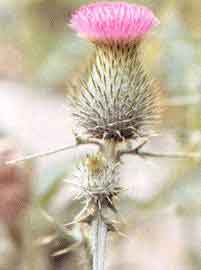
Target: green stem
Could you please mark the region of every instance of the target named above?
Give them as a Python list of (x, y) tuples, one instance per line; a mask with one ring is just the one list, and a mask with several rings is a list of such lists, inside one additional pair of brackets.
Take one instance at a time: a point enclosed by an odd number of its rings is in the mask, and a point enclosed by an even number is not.
[(99, 212), (95, 220), (93, 221), (92, 226), (92, 244), (93, 262), (93, 270), (104, 270), (105, 254), (106, 245), (107, 231), (107, 227), (102, 218)]
[[(92, 223), (92, 247), (93, 265), (92, 269), (95, 270), (104, 270), (105, 257), (106, 249), (107, 232), (108, 230), (107, 226), (105, 223), (101, 214), (102, 209), (98, 208), (96, 216)], [(112, 140), (105, 140), (102, 146), (102, 152), (105, 158), (109, 163), (112, 162), (116, 163), (117, 161), (117, 144)]]
[(111, 140), (105, 140), (102, 147), (102, 151), (107, 161), (108, 160), (110, 162), (116, 162), (118, 161), (118, 157), (117, 144), (115, 141)]

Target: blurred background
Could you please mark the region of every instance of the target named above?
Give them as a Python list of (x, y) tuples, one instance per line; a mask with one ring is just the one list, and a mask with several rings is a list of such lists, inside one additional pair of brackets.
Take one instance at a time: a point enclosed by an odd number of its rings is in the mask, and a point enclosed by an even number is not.
[[(25, 153), (44, 151), (66, 144), (74, 144), (73, 128), (76, 128), (66, 105), (67, 85), (74, 75), (80, 72), (94, 48), (86, 41), (79, 38), (68, 27), (69, 18), (73, 11), (81, 5), (93, 1), (63, 0), (0, 0), (0, 137), (2, 141), (12, 141)], [(200, 162), (188, 160), (152, 159), (142, 159), (135, 157), (125, 157), (122, 167), (122, 183), (127, 189), (118, 203), (121, 213), (126, 222), (120, 229), (126, 236), (110, 235), (107, 262), (108, 269), (171, 270), (201, 270), (201, 216)], [(145, 4), (152, 9), (162, 22), (146, 39), (142, 45), (143, 58), (145, 69), (149, 71), (158, 82), (166, 97), (166, 108), (159, 136), (153, 138), (146, 148), (155, 152), (169, 153), (183, 151), (193, 151), (200, 152), (201, 146), (200, 118), (201, 114), (200, 100), (201, 88), (201, 0), (172, 0), (168, 1), (156, 0), (136, 1), (135, 3)], [(97, 148), (91, 147), (81, 147), (75, 150), (61, 153), (35, 161), (30, 165), (33, 171), (32, 184), (33, 201), (21, 223), (18, 233), (23, 240), (23, 245), (19, 243), (4, 223), (0, 228), (0, 270), (31, 269), (43, 270), (82, 269), (86, 261), (84, 254), (85, 243), (81, 242), (83, 233), (79, 226), (75, 226), (72, 231), (64, 235), (57, 223), (66, 223), (71, 221), (81, 208), (81, 203), (74, 200), (74, 191), (71, 185), (64, 184), (63, 178), (72, 178), (80, 159)], [(41, 209), (48, 211), (48, 217)], [(22, 258), (19, 262), (19, 253)]]

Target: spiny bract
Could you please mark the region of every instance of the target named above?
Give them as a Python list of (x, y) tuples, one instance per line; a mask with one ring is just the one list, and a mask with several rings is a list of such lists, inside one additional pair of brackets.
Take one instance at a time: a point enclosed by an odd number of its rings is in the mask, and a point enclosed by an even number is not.
[(114, 197), (122, 191), (122, 189), (119, 185), (119, 173), (118, 169), (120, 164), (115, 164), (112, 162), (107, 163), (101, 153), (96, 153), (98, 154), (88, 156), (80, 165), (79, 168), (74, 175), (75, 183), (77, 182), (76, 187), (76, 191), (78, 187), (78, 193), (76, 194), (77, 198), (81, 199), (81, 200), (90, 202), (93, 206), (99, 207), (103, 207), (107, 204), (113, 205), (112, 201)]
[(160, 116), (160, 92), (154, 83), (147, 75), (144, 71), (138, 56), (138, 44), (134, 45), (120, 46), (118, 45), (109, 47), (108, 45), (97, 46), (95, 55), (88, 78), (82, 81), (78, 87), (80, 91), (75, 90), (71, 91), (71, 103), (73, 110), (73, 114), (77, 119), (80, 126), (85, 128), (88, 134), (100, 139), (105, 138), (121, 141), (125, 139), (141, 137), (152, 135)]

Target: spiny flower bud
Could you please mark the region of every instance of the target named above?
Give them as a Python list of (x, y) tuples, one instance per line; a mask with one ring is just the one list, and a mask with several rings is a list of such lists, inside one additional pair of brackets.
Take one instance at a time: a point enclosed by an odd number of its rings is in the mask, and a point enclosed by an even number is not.
[(101, 200), (107, 197), (115, 196), (120, 190), (119, 183), (119, 174), (118, 169), (119, 163), (115, 164), (111, 162), (107, 163), (101, 152), (90, 155), (80, 164), (79, 168), (74, 176), (74, 177), (80, 185), (79, 195), (80, 199), (88, 200), (89, 199)]
[(98, 154), (91, 155), (87, 157), (85, 163), (89, 171), (92, 175), (96, 175), (100, 173), (104, 168), (106, 164), (106, 160), (103, 156), (102, 153), (96, 153)]
[(160, 115), (160, 92), (148, 75), (144, 72), (139, 55), (139, 42), (146, 33), (154, 26), (158, 24), (158, 20), (149, 9), (142, 6), (124, 3), (113, 3), (107, 2), (94, 4), (83, 7), (72, 16), (71, 23), (71, 27), (75, 30), (82, 36), (87, 38), (95, 43), (96, 51), (90, 69), (88, 76), (80, 83), (80, 93), (79, 97), (72, 94), (70, 98), (73, 109), (73, 114), (78, 120), (81, 127), (84, 127), (87, 132), (96, 138), (113, 139), (117, 141), (152, 135)]
[(4, 140), (0, 142), (0, 222), (10, 225), (16, 222), (18, 218), (23, 214), (29, 203), (30, 199), (30, 174), (24, 166), (20, 165), (5, 165), (6, 161), (16, 158), (17, 151), (13, 146), (11, 142)]

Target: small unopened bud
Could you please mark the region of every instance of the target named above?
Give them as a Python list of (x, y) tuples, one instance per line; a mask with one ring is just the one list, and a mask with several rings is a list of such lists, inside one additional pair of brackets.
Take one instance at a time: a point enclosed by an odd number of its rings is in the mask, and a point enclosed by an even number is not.
[(91, 198), (92, 200), (97, 199), (102, 201), (106, 197), (114, 196), (119, 190), (119, 163), (107, 162), (107, 161), (101, 152), (96, 152), (98, 153), (87, 156), (81, 163), (73, 178), (75, 182), (79, 182), (76, 188), (78, 187), (79, 197), (81, 199), (87, 200)]
[(19, 153), (12, 144), (11, 142), (3, 140), (4, 141), (0, 141), (0, 222), (6, 224), (11, 225), (17, 221), (24, 213), (30, 201), (30, 173), (28, 169), (23, 165), (19, 164), (9, 165), (5, 165), (5, 162), (9, 160), (15, 159)]
[(85, 162), (87, 167), (90, 173), (91, 172), (93, 174), (97, 174), (101, 172), (101, 170), (103, 170), (106, 164), (106, 161), (102, 154), (103, 153), (96, 153), (98, 154), (91, 155), (87, 157)]

